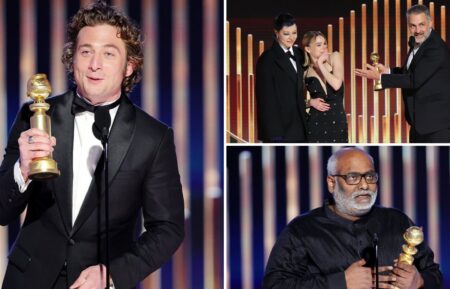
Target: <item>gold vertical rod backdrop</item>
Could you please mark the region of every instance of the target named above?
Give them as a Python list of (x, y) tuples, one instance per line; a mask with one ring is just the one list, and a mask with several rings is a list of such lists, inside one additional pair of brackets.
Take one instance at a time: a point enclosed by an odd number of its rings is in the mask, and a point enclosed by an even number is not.
[(327, 36), (328, 48), (328, 52), (331, 53), (333, 52), (333, 26), (330, 24), (328, 24), (327, 29)]
[(37, 45), (36, 40), (36, 29), (35, 0), (20, 0), (20, 20), (21, 24), (20, 39), (20, 43), (25, 44), (20, 46), (20, 94), (21, 104), (28, 100), (26, 93), (27, 89), (27, 81), (32, 75), (36, 73), (36, 49)]
[(66, 84), (66, 75), (65, 71), (64, 66), (61, 61), (61, 52), (63, 51), (64, 41), (64, 30), (66, 26), (65, 21), (66, 18), (63, 0), (52, 0), (51, 8), (51, 33), (52, 37), (51, 46), (51, 51), (50, 56), (51, 60), (51, 70), (49, 74), (51, 81), (52, 91), (52, 95), (56, 95), (61, 94), (67, 89)]
[[(396, 26), (395, 35), (396, 39), (395, 43), (396, 43), (395, 47), (396, 51), (395, 58), (395, 66), (400, 68), (401, 64), (401, 19), (400, 0), (396, 0), (395, 5), (395, 28)], [(402, 139), (402, 98), (401, 89), (397, 88), (395, 91), (396, 95), (396, 112), (394, 118), (394, 124), (395, 143), (401, 143)]]
[[(390, 37), (389, 36), (390, 31), (389, 12), (389, 0), (384, 0), (384, 24), (385, 22), (384, 29), (385, 27), (384, 36), (384, 42), (385, 40), (384, 47), (385, 61), (384, 65), (389, 68), (389, 41)], [(383, 118), (383, 143), (390, 143), (390, 91), (386, 89), (384, 90), (385, 100), (385, 112)]]
[(264, 41), (259, 41), (259, 43), (258, 56), (260, 56), (264, 51)]
[[(217, 15), (219, 0), (203, 0), (203, 43), (205, 50), (203, 62), (204, 88), (205, 93), (203, 114), (205, 119), (204, 122), (204, 146), (205, 150), (204, 157), (204, 186), (205, 190), (204, 199), (204, 260), (205, 288), (222, 288), (222, 280), (223, 253), (216, 248), (223, 242), (217, 232), (223, 232), (223, 220), (217, 212), (215, 208), (220, 206), (220, 199), (223, 194), (221, 187), (221, 168), (219, 168), (219, 134), (223, 132), (218, 125), (217, 116), (221, 114), (219, 111), (219, 102), (221, 99), (219, 92), (218, 69), (219, 65), (217, 55), (222, 47), (219, 47)], [(188, 8), (188, 1), (184, 0), (183, 10), (187, 18)], [(184, 265), (189, 268), (189, 263)], [(216, 229), (222, 227), (221, 231)], [(174, 274), (174, 278), (179, 277)], [(188, 27), (187, 23), (184, 27)], [(186, 55), (186, 62), (188, 58)]]
[(144, 66), (142, 86), (142, 106), (145, 111), (156, 118), (159, 116), (158, 106), (158, 95), (157, 97), (158, 85), (157, 62), (156, 53), (158, 45), (158, 34), (157, 29), (158, 25), (157, 20), (157, 0), (143, 0), (141, 5), (142, 5), (141, 19), (142, 19), (143, 32), (146, 40), (144, 43)]
[[(373, 91), (373, 126), (370, 127), (373, 131), (373, 137), (371, 140), (372, 143), (378, 143), (379, 141), (379, 92), (377, 91)], [(378, 49), (378, 4), (377, 0), (373, 0), (373, 52), (379, 52)]]
[[(177, 150), (178, 162), (179, 168), (182, 173), (180, 176), (183, 189), (185, 211), (190, 212), (190, 210), (189, 155), (188, 139), (189, 123), (188, 110), (189, 106), (187, 93), (188, 89), (188, 60), (189, 38), (187, 29), (188, 25), (187, 6), (187, 0), (174, 0), (172, 7), (173, 19), (172, 42), (178, 44), (173, 47), (172, 54), (173, 61), (172, 64), (172, 77), (174, 81), (173, 92), (173, 100), (172, 104), (173, 112), (174, 138)], [(185, 288), (189, 284), (188, 279), (188, 265), (185, 260), (188, 260), (189, 241), (185, 241), (180, 246), (173, 257), (173, 272), (172, 280), (175, 288)], [(211, 41), (204, 41), (205, 52), (202, 56), (211, 62), (211, 51)], [(205, 98), (205, 108), (214, 99), (214, 95), (207, 91), (208, 87), (204, 87), (205, 94), (212, 97)], [(187, 240), (190, 240), (189, 220), (185, 218), (185, 223)], [(203, 81), (206, 84), (214, 85), (214, 79), (210, 79)], [(126, 6), (122, 0), (116, 2), (120, 2), (122, 9)], [(203, 131), (208, 134), (210, 128), (206, 127)], [(205, 158), (207, 158), (208, 149), (205, 149)], [(211, 116), (204, 113), (205, 118), (210, 118)], [(210, 27), (211, 23), (206, 23), (205, 27)], [(213, 120), (209, 126), (214, 126)], [(205, 73), (205, 77), (212, 74)], [(210, 219), (205, 216), (205, 221)], [(206, 231), (204, 235), (209, 234)]]
[(286, 198), (287, 210), (287, 220), (288, 222), (298, 215), (300, 214), (299, 197), (299, 189), (298, 166), (298, 147), (288, 146), (285, 147), (286, 163), (286, 190), (287, 194)]
[(236, 28), (236, 83), (237, 107), (237, 136), (242, 139), (242, 125), (243, 121), (242, 116), (243, 118), (243, 114), (242, 91), (242, 77), (241, 54), (241, 28), (237, 27), (239, 28)]
[(250, 33), (247, 37), (247, 46), (248, 78), (248, 86), (247, 105), (248, 113), (247, 117), (248, 121), (248, 139), (251, 143), (255, 142), (255, 137), (254, 114), (254, 102), (255, 104), (254, 95), (254, 91), (255, 89), (254, 84), (253, 61), (253, 37)]
[(418, 4), (423, 5), (423, 0), (418, 0)]
[(264, 241), (264, 265), (266, 264), (271, 250), (276, 240), (276, 229), (275, 222), (277, 214), (276, 209), (276, 201), (277, 199), (275, 193), (275, 148), (266, 146), (262, 148), (262, 156), (263, 178), (264, 182), (263, 199), (263, 213), (264, 211), (263, 219)]
[(360, 113), (357, 117), (357, 140), (358, 142), (362, 142), (363, 140), (363, 115), (360, 115)]
[[(409, 37), (411, 36), (408, 27), (407, 27), (406, 44), (406, 49), (409, 49), (408, 44)], [(406, 3), (406, 9), (409, 9), (412, 5), (411, 0), (407, 0)], [(407, 26), (407, 20), (405, 17), (405, 21), (406, 25)]]
[(427, 208), (428, 216), (427, 220), (428, 232), (429, 239), (428, 242), (431, 248), (433, 248), (437, 264), (440, 262), (439, 226), (440, 226), (439, 221), (440, 208), (439, 203), (439, 190), (438, 186), (439, 182), (439, 169), (438, 164), (439, 162), (438, 147), (433, 146), (426, 146), (426, 157), (427, 179)]
[(388, 146), (380, 146), (380, 154), (379, 152), (380, 163), (379, 167), (380, 175), (383, 176), (383, 181), (379, 183), (381, 184), (380, 191), (382, 192), (380, 195), (380, 202), (382, 206), (389, 207), (393, 207), (393, 199), (392, 188), (393, 180), (392, 173), (393, 175), (391, 162), (392, 160), (392, 147)]
[(351, 108), (350, 112), (351, 116), (351, 142), (354, 143), (356, 142), (356, 123), (357, 119), (356, 100), (356, 86), (355, 71), (354, 73), (355, 67), (355, 11), (351, 9), (350, 14), (350, 53), (350, 64), (351, 76), (350, 83), (351, 89), (350, 87), (351, 93)]
[(252, 229), (253, 225), (252, 212), (252, 204), (253, 206), (252, 197), (252, 158), (250, 152), (245, 151), (240, 154), (239, 159), (240, 190), (240, 207), (241, 235), (242, 253), (241, 257), (242, 279), (242, 289), (251, 289), (253, 281), (253, 266), (252, 262), (253, 256), (253, 249)]
[[(158, 78), (156, 68), (158, 67), (156, 58), (156, 54), (158, 43), (157, 27), (158, 27), (156, 11), (158, 11), (157, 6), (157, 0), (143, 0), (141, 4), (142, 6), (141, 15), (143, 31), (146, 40), (144, 44), (144, 64), (143, 79), (141, 88), (142, 100), (142, 108), (148, 113), (157, 118), (159, 114), (157, 93), (158, 89)], [(150, 288), (155, 289), (161, 288), (161, 270), (159, 269), (143, 280), (142, 285), (144, 289)]]
[(226, 88), (226, 142), (229, 143), (230, 141), (230, 137), (229, 132), (231, 132), (231, 113), (230, 109), (231, 103), (230, 104), (231, 99), (231, 95), (230, 88), (231, 90), (230, 79), (230, 29), (230, 25), (229, 21), (226, 21), (226, 42), (225, 55), (226, 62), (225, 66)]
[(446, 6), (442, 5), (440, 10), (441, 12), (440, 17), (441, 15), (441, 37), (445, 42), (446, 40)]
[[(368, 107), (367, 84), (367, 78), (361, 78), (362, 84), (362, 118), (363, 116), (362, 123), (362, 142), (367, 143), (368, 141)], [(367, 57), (367, 23), (366, 4), (362, 4), (361, 11), (362, 15), (361, 16), (362, 27), (361, 44), (362, 66), (364, 68), (366, 67)]]
[(402, 152), (403, 172), (404, 172), (403, 176), (404, 192), (403, 190), (404, 196), (403, 194), (404, 202), (404, 210), (407, 215), (414, 221), (416, 220), (416, 201), (415, 203), (416, 197), (416, 187), (417, 187), (415, 183), (416, 177), (415, 173), (416, 169), (416, 165), (415, 148), (413, 147), (408, 147), (404, 146)]
[(309, 156), (309, 171), (312, 179), (311, 180), (310, 206), (310, 210), (318, 207), (322, 204), (323, 199), (322, 198), (322, 186), (324, 179), (322, 175), (322, 153), (321, 147), (315, 146), (313, 147), (309, 147), (308, 158)]
[[(342, 58), (343, 64), (344, 62), (345, 57), (344, 50), (344, 19), (343, 17), (339, 17), (339, 26), (338, 24), (339, 32), (339, 52)], [(344, 110), (346, 106), (345, 103), (345, 95), (344, 96), (344, 102), (343, 100)], [(345, 91), (343, 92), (345, 93)]]
[(430, 2), (429, 4), (429, 8), (432, 24), (433, 29), (437, 28), (436, 27), (435, 20), (435, 7), (434, 2)]

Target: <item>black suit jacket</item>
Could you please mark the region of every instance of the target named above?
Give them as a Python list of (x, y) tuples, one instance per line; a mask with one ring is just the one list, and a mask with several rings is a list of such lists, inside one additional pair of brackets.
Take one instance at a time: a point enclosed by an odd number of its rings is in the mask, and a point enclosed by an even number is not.
[(258, 124), (258, 135), (259, 139), (265, 142), (270, 142), (276, 140), (280, 140), (284, 142), (306, 142), (306, 110), (303, 93), (303, 67), (302, 67), (304, 56), (302, 51), (297, 47), (293, 47), (294, 55), (296, 58), (297, 72), (284, 51), (278, 43), (274, 42), (271, 48), (265, 51), (258, 60), (256, 67), (256, 92)]
[[(76, 280), (82, 270), (90, 266), (105, 262), (104, 245), (105, 228), (104, 223), (104, 205), (100, 215), (96, 203), (105, 201), (102, 188), (99, 199), (96, 183), (92, 182), (78, 216), (73, 226), (71, 221), (72, 201), (72, 159), (74, 120), (71, 109), (74, 92), (48, 99), (51, 106), (52, 133), (58, 141), (53, 155), (61, 172), (61, 177), (48, 181), (33, 181), (24, 193), (20, 193), (13, 177), (13, 167), (19, 156), (17, 140), (21, 132), (29, 128), (30, 112), (26, 104), (20, 111), (11, 130), (3, 162), (0, 169), (0, 225), (6, 225), (16, 218), (28, 205), (25, 221), (9, 257), (9, 261), (2, 289), (34, 289), (50, 288), (66, 262), (69, 285)], [(177, 164), (172, 130), (134, 106), (127, 97), (123, 97), (112, 127), (109, 140), (110, 228), (110, 270), (116, 288), (131, 288), (170, 258), (183, 239), (184, 231), (184, 206)], [(146, 231), (135, 242), (136, 223), (142, 209)], [(98, 215), (100, 217), (100, 231), (102, 240), (101, 253), (97, 249)]]
[(416, 131), (421, 134), (426, 134), (435, 132), (444, 129), (450, 128), (450, 56), (448, 48), (443, 40), (433, 30), (418, 50), (413, 59), (408, 70), (406, 68), (406, 64), (401, 68), (395, 68), (391, 70), (391, 74), (383, 74), (381, 78), (383, 88), (402, 88), (402, 93), (405, 104), (405, 113), (406, 119), (411, 126), (415, 127)]

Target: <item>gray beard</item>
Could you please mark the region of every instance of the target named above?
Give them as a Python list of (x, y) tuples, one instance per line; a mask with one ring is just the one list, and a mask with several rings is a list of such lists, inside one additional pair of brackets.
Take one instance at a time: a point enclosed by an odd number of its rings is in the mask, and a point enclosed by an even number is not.
[[(343, 213), (350, 216), (359, 217), (368, 213), (373, 206), (376, 200), (377, 195), (377, 191), (363, 190), (354, 191), (350, 197), (346, 197), (344, 191), (337, 185), (334, 192), (334, 197), (336, 208), (339, 212)], [(371, 197), (370, 203), (365, 204), (358, 204), (355, 199), (360, 195), (364, 195), (368, 193)]]

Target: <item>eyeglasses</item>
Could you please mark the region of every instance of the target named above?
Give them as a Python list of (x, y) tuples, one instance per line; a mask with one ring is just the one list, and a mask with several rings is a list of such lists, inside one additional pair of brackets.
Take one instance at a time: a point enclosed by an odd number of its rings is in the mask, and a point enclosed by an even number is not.
[(344, 175), (331, 175), (334, 177), (342, 177), (348, 185), (356, 185), (360, 183), (361, 182), (361, 178), (364, 177), (365, 181), (369, 184), (376, 184), (379, 178), (378, 174), (374, 172), (369, 172), (364, 174), (356, 173), (351, 173)]

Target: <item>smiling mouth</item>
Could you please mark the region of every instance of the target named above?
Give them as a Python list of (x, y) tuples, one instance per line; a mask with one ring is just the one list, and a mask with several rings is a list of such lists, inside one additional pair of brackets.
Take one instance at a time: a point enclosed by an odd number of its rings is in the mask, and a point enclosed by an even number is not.
[(87, 76), (87, 79), (90, 81), (94, 82), (98, 82), (104, 79), (96, 77), (91, 77)]

